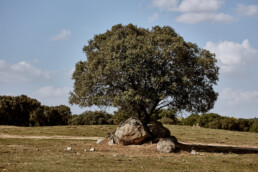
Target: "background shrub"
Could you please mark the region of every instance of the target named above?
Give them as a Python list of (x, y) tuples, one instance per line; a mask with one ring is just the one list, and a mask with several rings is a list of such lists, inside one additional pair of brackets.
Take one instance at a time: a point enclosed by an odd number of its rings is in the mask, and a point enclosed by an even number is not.
[(257, 121), (253, 122), (253, 124), (251, 126), (249, 131), (251, 132), (255, 132), (258, 133), (258, 121)]
[(220, 128), (227, 130), (236, 130), (237, 132), (238, 128), (237, 121), (235, 118), (227, 118), (229, 117), (222, 119), (221, 122), (222, 127)]
[(69, 125), (100, 125), (113, 124), (113, 119), (112, 115), (109, 114), (103, 111), (86, 111), (79, 115), (73, 115), (73, 117), (68, 121)]
[(177, 116), (177, 110), (175, 109), (161, 109), (157, 114), (157, 116), (155, 120), (158, 120), (164, 124), (177, 124), (178, 121)]
[(218, 121), (222, 119), (223, 117), (215, 113), (210, 113), (206, 114), (202, 114), (199, 118), (198, 120), (199, 126), (207, 128), (209, 128), (210, 123), (214, 121), (218, 120)]
[(182, 121), (183, 125), (187, 125), (192, 126), (197, 124), (200, 116), (197, 114), (193, 114), (189, 115), (186, 119), (185, 117)]
[(159, 120), (162, 124), (171, 125), (176, 123), (171, 119), (166, 117), (165, 117), (164, 117)]
[(114, 112), (113, 118), (114, 124), (118, 125), (119, 123), (131, 117), (137, 117), (137, 114), (134, 112), (127, 109), (122, 109), (123, 108), (119, 109), (120, 110)]

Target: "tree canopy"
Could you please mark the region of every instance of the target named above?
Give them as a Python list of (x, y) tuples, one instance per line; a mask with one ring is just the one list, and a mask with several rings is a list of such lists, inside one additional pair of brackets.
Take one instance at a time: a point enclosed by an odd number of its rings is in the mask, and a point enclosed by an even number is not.
[(218, 95), (213, 89), (218, 79), (218, 68), (216, 65), (215, 55), (204, 49), (199, 48), (195, 43), (187, 42), (170, 27), (166, 26), (162, 27), (156, 26), (151, 29), (140, 28), (132, 24), (124, 25), (119, 24), (114, 26), (109, 30), (102, 34), (95, 35), (93, 39), (89, 40), (87, 45), (83, 48), (87, 58), (86, 61), (81, 61), (76, 64), (76, 68), (73, 74), (74, 84), (73, 92), (70, 93), (70, 104), (78, 104), (82, 107), (95, 105), (100, 106), (111, 106), (125, 109), (137, 113), (140, 118), (147, 123), (149, 122), (149, 117), (158, 110), (165, 107), (195, 112), (206, 112), (213, 107)]

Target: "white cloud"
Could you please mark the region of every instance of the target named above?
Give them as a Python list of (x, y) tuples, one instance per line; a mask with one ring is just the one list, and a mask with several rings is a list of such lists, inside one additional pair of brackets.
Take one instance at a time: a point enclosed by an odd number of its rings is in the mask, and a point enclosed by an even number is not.
[(8, 63), (4, 60), (0, 60), (0, 83), (17, 83), (28, 82), (40, 79), (42, 80), (42, 79), (46, 80), (50, 79), (51, 72), (49, 71), (44, 71), (35, 67), (29, 63), (25, 61), (22, 61), (18, 63), (14, 64), (10, 64)]
[(177, 9), (178, 3), (180, 1), (176, 0), (153, 0), (152, 3), (152, 4), (154, 7), (158, 7), (161, 11), (165, 10), (166, 11), (175, 11)]
[(218, 10), (221, 6), (223, 4), (224, 0), (182, 0), (181, 4), (178, 7), (178, 11), (187, 13), (198, 12), (207, 12), (214, 11)]
[(248, 74), (248, 70), (251, 66), (255, 65), (258, 60), (258, 50), (254, 49), (250, 44), (248, 40), (246, 39), (241, 43), (226, 41), (221, 42), (217, 43), (211, 42), (207, 42), (204, 48), (216, 54), (216, 58), (218, 59), (218, 64), (220, 67), (220, 73), (238, 77), (242, 76), (246, 76)]
[(52, 86), (45, 86), (47, 87), (43, 87), (37, 90), (35, 93), (37, 96), (45, 98), (47, 97), (48, 98), (59, 98), (65, 96), (67, 97), (69, 92), (71, 89), (67, 87), (61, 88), (55, 88)]
[(184, 13), (176, 18), (176, 21), (179, 22), (187, 24), (195, 24), (197, 23), (209, 21), (213, 23), (217, 22), (224, 23), (230, 23), (235, 21), (235, 19), (229, 15), (222, 13)]
[(223, 3), (225, 1), (223, 0), (182, 0), (180, 4), (179, 1), (180, 0), (153, 0), (152, 3), (152, 4), (154, 7), (158, 7), (161, 11), (166, 10), (164, 11), (179, 12), (187, 13), (200, 12), (215, 11), (219, 9)]
[(158, 8), (162, 11), (166, 11), (173, 12), (181, 13), (182, 14), (177, 17), (176, 16), (176, 21), (188, 24), (195, 24), (201, 22), (207, 22), (209, 21), (214, 23), (215, 22), (229, 23), (235, 21), (235, 19), (231, 16), (230, 15), (219, 12), (217, 12), (224, 2), (224, 0), (181, 0), (183, 1), (175, 0), (153, 0), (152, 3), (153, 6)]
[(67, 38), (71, 35), (71, 31), (64, 29), (60, 31), (61, 32), (55, 35), (50, 38), (51, 41), (55, 41), (69, 39)]
[(52, 86), (48, 86), (40, 88), (32, 93), (32, 97), (34, 97), (40, 101), (43, 104), (50, 106), (56, 106), (61, 104), (68, 105), (70, 104), (68, 103), (69, 97), (69, 93), (71, 90), (71, 88), (67, 87), (60, 88), (56, 88)]
[(219, 98), (221, 102), (223, 102), (224, 105), (229, 106), (238, 106), (242, 107), (244, 105), (257, 105), (258, 103), (258, 91), (240, 90), (242, 89), (236, 90), (235, 90), (231, 88), (224, 88), (221, 93)]
[(149, 16), (148, 22), (150, 22), (150, 23), (155, 21), (159, 18), (159, 14), (158, 13), (154, 13), (150, 18)]
[(258, 105), (257, 107), (258, 101), (258, 90), (251, 90), (235, 89), (231, 88), (227, 87), (229, 88), (224, 88), (220, 93), (219, 91), (219, 96), (214, 108), (212, 111), (224, 116), (233, 116), (239, 118), (250, 118), (257, 117)]
[(258, 17), (258, 6), (256, 5), (250, 5), (238, 4), (237, 8), (236, 9), (237, 12), (244, 15), (254, 17)]

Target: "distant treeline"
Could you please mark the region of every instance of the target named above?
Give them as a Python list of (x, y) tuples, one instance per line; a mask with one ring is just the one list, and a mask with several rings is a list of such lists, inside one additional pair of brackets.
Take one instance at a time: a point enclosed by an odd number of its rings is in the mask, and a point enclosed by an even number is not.
[(206, 128), (217, 129), (222, 129), (235, 131), (258, 132), (258, 120), (257, 122), (256, 118), (250, 119), (240, 119), (242, 118), (237, 119), (232, 117), (227, 117), (221, 116), (217, 114), (213, 113), (207, 113), (209, 114), (204, 114), (200, 115), (196, 114), (192, 114), (186, 118), (182, 119), (182, 124), (184, 125), (188, 125), (192, 126), (195, 125)]
[[(41, 103), (35, 99), (30, 98), (24, 95), (19, 96), (0, 96), (0, 125), (30, 126), (43, 126), (66, 125), (107, 125), (118, 124), (122, 121), (137, 115), (127, 110), (121, 109), (117, 111), (112, 115), (104, 111), (86, 111), (78, 115), (72, 115), (69, 107), (64, 105), (50, 107), (48, 106), (41, 105)], [(243, 131), (258, 132), (258, 123), (257, 118), (249, 119), (239, 119), (221, 116), (217, 114), (213, 113), (202, 114), (200, 115), (196, 114), (192, 114), (186, 118), (181, 118), (177, 116), (177, 109), (161, 109), (160, 111), (150, 117), (152, 121), (157, 120), (165, 124), (198, 126), (206, 128), (219, 129), (231, 130), (236, 131)]]
[(30, 98), (24, 95), (20, 95), (22, 96), (0, 96), (0, 125), (4, 125), (27, 126), (46, 126), (63, 125), (67, 125), (68, 121), (71, 117), (71, 112), (69, 107), (64, 105), (56, 106), (52, 107), (41, 105), (41, 103), (35, 99)]

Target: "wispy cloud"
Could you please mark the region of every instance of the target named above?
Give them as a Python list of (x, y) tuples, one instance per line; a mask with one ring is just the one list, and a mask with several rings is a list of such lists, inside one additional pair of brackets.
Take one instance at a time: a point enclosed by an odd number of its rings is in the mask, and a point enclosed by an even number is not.
[(215, 11), (219, 9), (224, 2), (224, 0), (182, 0), (180, 4), (179, 1), (180, 0), (153, 0), (152, 2), (153, 6), (157, 7), (161, 10), (164, 10), (174, 12), (191, 13), (198, 12), (196, 13), (202, 12), (206, 12)]
[(187, 24), (194, 24), (202, 22), (208, 22), (208, 21), (212, 23), (230, 23), (235, 21), (235, 20), (232, 16), (222, 13), (185, 13), (181, 15), (177, 17), (176, 16), (176, 21), (179, 22)]
[(68, 94), (71, 89), (67, 87), (61, 88), (55, 88), (52, 86), (45, 86), (47, 87), (43, 87), (39, 89), (35, 92), (38, 96), (43, 97), (54, 98), (58, 98), (64, 96), (64, 95), (68, 96)]
[(150, 18), (149, 16), (148, 22), (150, 23), (155, 21), (159, 18), (159, 14), (158, 13), (154, 13)]
[(162, 11), (175, 11), (177, 8), (178, 4), (178, 0), (153, 0), (152, 3), (153, 6), (158, 8)]
[(253, 90), (237, 89), (229, 87), (223, 89), (219, 92), (219, 96), (214, 108), (213, 111), (220, 114), (220, 115), (231, 116), (242, 118), (250, 118), (257, 117), (258, 105), (257, 107), (258, 101), (258, 90)]
[(238, 4), (237, 9), (236, 7), (236, 11), (240, 14), (251, 17), (258, 17), (258, 6), (256, 5), (252, 5)]
[(52, 86), (48, 86), (40, 88), (39, 89), (35, 91), (32, 95), (39, 100), (44, 104), (52, 106), (63, 104), (68, 105), (69, 93), (69, 92), (73, 89), (68, 87), (56, 88)]
[(176, 21), (179, 22), (187, 24), (194, 24), (202, 22), (223, 23), (229, 23), (235, 21), (235, 19), (231, 16), (227, 14), (221, 13), (223, 12), (218, 12), (219, 8), (223, 5), (224, 1), (225, 0), (181, 0), (183, 1), (175, 0), (153, 0), (152, 3), (153, 6), (156, 7), (161, 11), (167, 11), (175, 13), (179, 13), (179, 16), (176, 17)]
[(251, 66), (255, 65), (258, 61), (258, 50), (252, 47), (247, 39), (241, 43), (228, 41), (224, 41), (217, 43), (211, 42), (207, 42), (204, 48), (210, 50), (211, 52), (216, 54), (216, 58), (218, 59), (218, 65), (220, 66), (221, 70), (220, 74), (224, 74), (232, 76), (239, 77), (245, 76), (248, 74), (248, 70)]
[(224, 88), (220, 94), (220, 98), (224, 105), (231, 106), (242, 106), (246, 104), (250, 104), (257, 105), (258, 103), (258, 91), (254, 90), (252, 91), (248, 90), (236, 89), (229, 88)]
[(71, 34), (71, 31), (64, 29), (60, 31), (61, 32), (57, 34), (52, 36), (50, 39), (52, 41), (64, 40), (69, 38)]
[(0, 60), (0, 83), (17, 83), (30, 82), (36, 80), (46, 80), (50, 79), (51, 75), (51, 72), (40, 69), (25, 61), (22, 61), (15, 64), (10, 64), (4, 60)]

